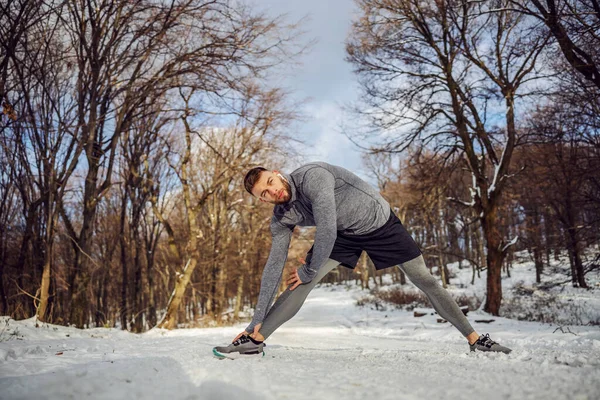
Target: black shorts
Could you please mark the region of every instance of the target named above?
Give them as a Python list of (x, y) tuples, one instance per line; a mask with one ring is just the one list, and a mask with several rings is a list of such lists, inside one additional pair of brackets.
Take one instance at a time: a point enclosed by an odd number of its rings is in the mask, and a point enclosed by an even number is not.
[[(370, 258), (373, 262), (377, 270), (388, 268), (411, 260), (421, 255), (421, 251), (413, 239), (404, 227), (399, 219), (391, 209), (390, 216), (387, 222), (381, 227), (370, 233), (363, 235), (344, 235), (339, 232), (331, 254), (329, 258), (339, 261), (343, 266), (354, 269), (363, 250), (366, 251)], [(313, 248), (311, 247), (305, 260), (309, 262), (312, 256)]]

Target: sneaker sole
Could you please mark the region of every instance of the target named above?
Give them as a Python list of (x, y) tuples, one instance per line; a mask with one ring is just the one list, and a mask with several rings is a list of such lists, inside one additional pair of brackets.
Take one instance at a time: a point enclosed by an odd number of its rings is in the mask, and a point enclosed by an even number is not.
[(229, 359), (233, 360), (243, 358), (260, 358), (265, 356), (265, 352), (264, 351), (253, 354), (242, 354), (238, 352), (226, 353), (221, 353), (216, 350), (216, 348), (213, 348), (213, 354), (216, 358), (221, 359)]

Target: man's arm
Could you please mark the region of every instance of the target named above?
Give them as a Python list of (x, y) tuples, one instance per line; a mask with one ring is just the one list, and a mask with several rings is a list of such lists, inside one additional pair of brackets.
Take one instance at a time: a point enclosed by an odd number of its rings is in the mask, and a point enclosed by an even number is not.
[(259, 296), (252, 321), (245, 331), (249, 333), (252, 333), (256, 325), (263, 322), (272, 304), (282, 276), (284, 266), (287, 258), (293, 228), (280, 223), (274, 216), (271, 221), (272, 244), (267, 262), (263, 271)]
[(335, 178), (332, 173), (325, 169), (319, 167), (308, 172), (303, 186), (304, 192), (311, 202), (312, 210), (316, 226), (316, 231), (313, 248), (313, 254), (309, 264), (303, 265), (298, 271), (298, 275), (302, 283), (308, 283), (314, 278), (319, 270), (329, 257), (334, 246), (337, 236), (337, 222), (335, 198), (334, 192), (335, 188)]

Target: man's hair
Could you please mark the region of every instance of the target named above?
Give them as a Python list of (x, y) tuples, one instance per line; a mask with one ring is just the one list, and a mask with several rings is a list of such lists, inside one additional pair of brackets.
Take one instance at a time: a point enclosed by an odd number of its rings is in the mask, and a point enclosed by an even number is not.
[(251, 194), (252, 194), (252, 190), (254, 186), (255, 186), (261, 175), (263, 171), (267, 171), (268, 170), (262, 167), (255, 167), (248, 171), (244, 179), (244, 186), (247, 191)]

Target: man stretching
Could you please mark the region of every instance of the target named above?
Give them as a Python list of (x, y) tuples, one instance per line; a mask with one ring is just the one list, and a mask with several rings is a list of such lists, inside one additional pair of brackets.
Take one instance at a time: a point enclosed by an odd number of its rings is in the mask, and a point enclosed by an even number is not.
[[(465, 336), (469, 343), (471, 351), (491, 351), (509, 353), (511, 350), (491, 340), (488, 334), (480, 336), (476, 333), (454, 300), (429, 272), (418, 247), (379, 192), (355, 175), (345, 169), (322, 162), (313, 162), (300, 167), (288, 175), (258, 167), (250, 170), (245, 176), (244, 183), (246, 190), (261, 201), (275, 205), (271, 221), (272, 245), (262, 277), (260, 292), (253, 319), (245, 331), (239, 334), (230, 345), (214, 348), (215, 354), (257, 354), (262, 353), (265, 340), (280, 326), (295, 315), (312, 289), (326, 274), (339, 265), (354, 268), (362, 252), (366, 251), (378, 270), (398, 265), (410, 280), (425, 293), (439, 315), (447, 320)], [(289, 286), (277, 299), (272, 306), (283, 272), (294, 226), (316, 226), (316, 234), (313, 246), (308, 253), (304, 265), (288, 275), (286, 282)]]

